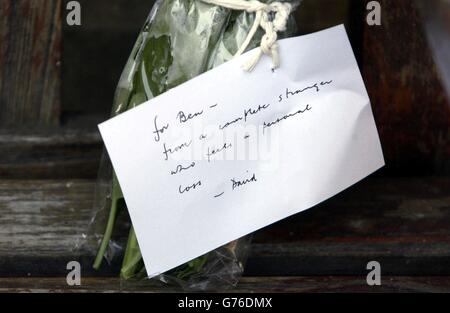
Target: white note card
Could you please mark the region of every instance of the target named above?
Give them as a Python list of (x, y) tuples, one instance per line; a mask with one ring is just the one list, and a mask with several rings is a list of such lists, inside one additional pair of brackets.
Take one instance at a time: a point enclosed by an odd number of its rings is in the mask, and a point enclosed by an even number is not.
[(281, 68), (271, 71), (271, 59), (265, 55), (252, 73), (243, 72), (241, 65), (254, 50), (197, 77), (137, 107), (98, 125), (122, 189), (136, 233), (148, 275), (152, 277), (172, 269), (225, 244), (273, 223), (312, 207), (342, 191), (384, 166), (384, 159), (368, 96), (344, 27), (340, 25), (317, 33), (279, 41)]

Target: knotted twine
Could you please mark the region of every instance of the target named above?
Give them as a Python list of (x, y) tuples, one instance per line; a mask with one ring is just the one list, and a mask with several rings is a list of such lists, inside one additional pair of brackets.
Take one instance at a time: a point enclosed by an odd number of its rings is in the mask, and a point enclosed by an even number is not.
[(288, 19), (292, 9), (292, 4), (280, 2), (265, 3), (255, 0), (246, 1), (244, 0), (200, 0), (206, 3), (223, 7), (234, 10), (244, 10), (249, 13), (255, 13), (255, 21), (245, 40), (234, 57), (237, 57), (244, 53), (260, 26), (265, 32), (262, 38), (260, 46), (248, 61), (243, 64), (243, 69), (250, 72), (254, 69), (264, 53), (272, 58), (273, 69), (279, 68), (280, 62), (277, 40), (278, 38), (278, 32), (286, 30)]

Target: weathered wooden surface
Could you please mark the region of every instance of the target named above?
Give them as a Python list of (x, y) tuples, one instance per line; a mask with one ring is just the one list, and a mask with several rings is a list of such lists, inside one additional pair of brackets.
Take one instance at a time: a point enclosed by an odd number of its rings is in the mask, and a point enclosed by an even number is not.
[[(383, 277), (381, 286), (368, 286), (365, 277), (345, 276), (328, 276), (324, 277), (244, 277), (236, 288), (226, 291), (237, 293), (243, 292), (248, 293), (275, 293), (279, 292), (296, 293), (330, 293), (367, 292), (399, 292), (403, 293), (414, 292), (433, 292), (446, 293), (450, 292), (450, 277)], [(55, 278), (0, 278), (0, 292), (31, 292), (40, 293), (55, 292), (92, 293), (129, 292), (149, 293), (170, 292), (179, 292), (182, 290), (156, 287), (144, 283), (124, 285), (118, 278), (101, 278), (83, 277), (79, 287), (71, 287), (66, 284), (65, 277)]]
[[(249, 276), (306, 275), (365, 275), (368, 261), (376, 260), (382, 263), (384, 275), (450, 275), (450, 185), (450, 178), (386, 179), (372, 178), (360, 183), (338, 196), (313, 209), (266, 228), (256, 233), (246, 272)], [(0, 276), (34, 276), (63, 275), (68, 261), (76, 259), (81, 261), (86, 275), (94, 275), (91, 265), (93, 250), (85, 249), (78, 255), (72, 251), (78, 238), (85, 232), (90, 219), (94, 182), (89, 180), (63, 181), (8, 181), (0, 181)], [(108, 276), (116, 273), (118, 263), (100, 273)]]
[(372, 178), (364, 181), (341, 194), (311, 210), (279, 223), (260, 232), (255, 236), (254, 255), (249, 261), (248, 274), (253, 275), (273, 274), (277, 267), (280, 275), (292, 275), (298, 272), (302, 275), (361, 274), (365, 273), (365, 266), (371, 259), (382, 262), (384, 273), (394, 275), (411, 275), (418, 273), (440, 275), (450, 274), (450, 233), (448, 226), (450, 219), (450, 183), (448, 178), (436, 179), (376, 179)]
[(23, 125), (54, 125), (59, 121), (60, 99), (60, 68), (61, 46), (61, 0), (1, 0), (0, 5), (0, 127)]
[(100, 136), (96, 130), (91, 132), (74, 130), (56, 129), (58, 130), (33, 132), (0, 132), (0, 178), (26, 179), (41, 178), (39, 179), (54, 178), (95, 178), (98, 171), (99, 161), (102, 151), (102, 144)]
[(386, 172), (404, 175), (444, 175), (449, 173), (450, 167), (450, 135), (450, 108), (433, 59), (431, 48), (424, 33), (423, 24), (413, 1), (409, 0), (380, 0), (382, 11), (382, 26), (365, 26), (364, 33), (364, 39), (363, 62), (362, 66), (364, 79), (371, 99), (386, 159)]
[(450, 1), (438, 0), (424, 1), (416, 0), (415, 3), (417, 5), (421, 15), (433, 56), (436, 62), (442, 81), (447, 93), (447, 98), (450, 99), (450, 13)]
[[(427, 175), (444, 175), (449, 172), (449, 110), (420, 21), (411, 0), (382, 0), (382, 26), (373, 27), (363, 26), (364, 5), (356, 5), (359, 0), (346, 0), (344, 6), (338, 5), (339, 0), (330, 2), (307, 0), (297, 15), (303, 33), (348, 21), (356, 53), (361, 52), (363, 73), (373, 105), (388, 165), (386, 173), (423, 177), (409, 179), (371, 178), (317, 207), (257, 232), (246, 269), (246, 276), (237, 290), (266, 292), (285, 291), (331, 292), (346, 291), (450, 291), (450, 178), (429, 178)], [(160, 291), (152, 287), (132, 284), (124, 286), (115, 278), (88, 278), (89, 275), (116, 276), (119, 263), (106, 267), (99, 273), (92, 270), (93, 246), (74, 252), (76, 242), (87, 229), (91, 216), (94, 181), (75, 178), (95, 178), (102, 147), (97, 131), (76, 131), (63, 128), (48, 132), (0, 132), (0, 278), (0, 291)], [(59, 119), (59, 24), (60, 0), (53, 1), (1, 0), (0, 8), (0, 128), (12, 124), (55, 124)], [(110, 24), (95, 24), (100, 10), (87, 10), (85, 23), (80, 29), (68, 28), (65, 39), (68, 53), (65, 85), (67, 90), (65, 108), (76, 116), (88, 112), (106, 114), (121, 67), (131, 46), (127, 48), (124, 39), (132, 45), (135, 21), (126, 22), (125, 31), (114, 20), (123, 18), (115, 3), (103, 16)], [(80, 289), (71, 289), (65, 285), (66, 263), (72, 260), (81, 260), (84, 283)], [(374, 259), (382, 264), (383, 286), (377, 289), (365, 285), (366, 264)], [(120, 44), (121, 53), (99, 65), (98, 60), (110, 48)], [(79, 71), (72, 70), (79, 62), (81, 49), (90, 58)], [(303, 275), (351, 275), (347, 277), (296, 277)], [(109, 43), (95, 41), (112, 30)], [(111, 73), (93, 71), (91, 66), (111, 69)], [(423, 277), (389, 277), (385, 275), (418, 275)], [(100, 4), (84, 1), (86, 5), (101, 8)], [(360, 50), (359, 35), (365, 48)], [(46, 276), (59, 278), (36, 278)], [(50, 178), (54, 180), (32, 180)]]

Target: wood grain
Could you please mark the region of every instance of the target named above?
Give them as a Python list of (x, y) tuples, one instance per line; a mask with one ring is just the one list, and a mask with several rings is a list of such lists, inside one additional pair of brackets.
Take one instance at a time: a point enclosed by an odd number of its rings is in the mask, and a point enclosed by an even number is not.
[(51, 178), (55, 179), (68, 178), (94, 178), (97, 176), (99, 163), (103, 148), (100, 135), (97, 131), (82, 131), (70, 129), (58, 129), (50, 131), (42, 130), (33, 132), (15, 131), (10, 131), (0, 132), (0, 177), (3, 179), (37, 179), (35, 178), (44, 179)]
[(1, 0), (0, 6), (0, 127), (27, 125), (55, 125), (59, 122), (60, 100), (60, 88), (61, 26), (61, 0)]
[(449, 173), (450, 167), (450, 108), (432, 55), (432, 51), (425, 34), (422, 21), (415, 6), (414, 1), (406, 0), (380, 0), (382, 11), (382, 26), (370, 26), (366, 25), (364, 31), (363, 74), (374, 111), (387, 164), (385, 171), (399, 175), (444, 175)]
[[(366, 274), (366, 265), (369, 261), (376, 260), (382, 263), (384, 275), (450, 275), (450, 180), (446, 178), (404, 179), (386, 179), (372, 178), (363, 182), (315, 208), (257, 232), (254, 236), (254, 242), (246, 270), (247, 276), (358, 275)], [(92, 200), (95, 183), (90, 180), (30, 181), (0, 180), (0, 276), (42, 276), (61, 275), (66, 272), (65, 265), (72, 260), (80, 260), (86, 275), (116, 275), (120, 261), (104, 268), (101, 273), (94, 272), (91, 267), (95, 246), (88, 245), (78, 252), (73, 251), (76, 242), (87, 229), (92, 213)], [(123, 240), (127, 232), (123, 229), (114, 234), (117, 241)]]
[[(427, 292), (435, 292), (446, 293), (450, 292), (450, 277), (383, 277), (381, 286), (367, 286), (365, 277), (353, 276), (327, 276), (325, 277), (244, 277), (236, 288), (226, 291), (236, 293), (276, 293), (280, 292), (295, 293), (332, 293), (367, 292), (389, 293), (394, 292), (408, 293)], [(124, 284), (120, 279), (107, 277), (107, 278), (82, 277), (81, 286), (77, 287), (71, 287), (66, 284), (65, 277), (54, 277), (50, 278), (0, 278), (0, 292), (12, 293), (23, 292), (45, 293), (50, 292), (63, 293), (105, 293), (118, 292), (125, 293), (134, 292), (145, 293), (178, 292), (183, 290), (158, 286), (147, 282), (132, 284)]]

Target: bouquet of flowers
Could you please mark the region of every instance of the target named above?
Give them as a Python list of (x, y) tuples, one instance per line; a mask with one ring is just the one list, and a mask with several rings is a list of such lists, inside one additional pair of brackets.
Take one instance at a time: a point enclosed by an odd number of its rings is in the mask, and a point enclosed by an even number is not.
[[(231, 10), (221, 6), (212, 5), (200, 0), (160, 0), (155, 3), (131, 53), (117, 87), (111, 116), (115, 116), (135, 107), (231, 59), (243, 44), (254, 23), (255, 13)], [(146, 278), (146, 272), (135, 233), (126, 214), (127, 210), (120, 186), (108, 158), (104, 155), (101, 166), (96, 190), (95, 205), (95, 214), (92, 220), (90, 235), (100, 245), (93, 268), (99, 269), (104, 259), (110, 262), (123, 257), (120, 275), (123, 279)], [(245, 260), (249, 250), (250, 238), (246, 237), (228, 244), (158, 277), (164, 283), (176, 284), (189, 289), (208, 289), (236, 285), (242, 273)], [(295, 22), (290, 18), (285, 32), (279, 33), (279, 37), (287, 37), (295, 33)], [(263, 32), (260, 29), (249, 43), (247, 50), (259, 46)], [(126, 243), (115, 236), (122, 229), (129, 227), (128, 239)], [(299, 1), (287, 1), (295, 4)]]

